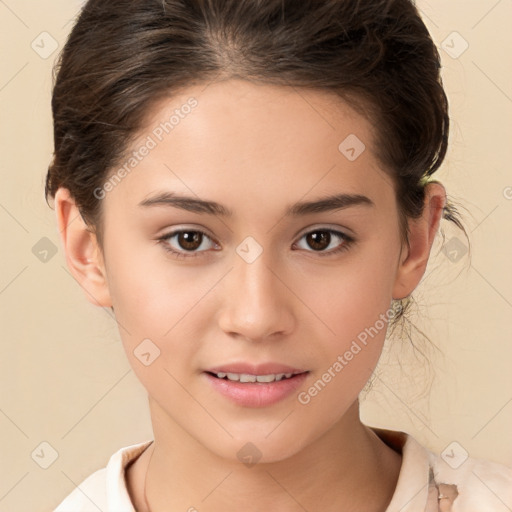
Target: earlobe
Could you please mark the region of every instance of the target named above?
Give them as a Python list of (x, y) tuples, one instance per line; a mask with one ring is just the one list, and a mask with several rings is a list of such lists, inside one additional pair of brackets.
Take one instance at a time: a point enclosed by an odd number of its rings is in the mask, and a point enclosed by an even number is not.
[(67, 265), (73, 276), (83, 289), (88, 300), (95, 305), (103, 307), (111, 307), (112, 305), (102, 254), (95, 235), (83, 219), (68, 189), (60, 187), (55, 194), (55, 208), (62, 246), (65, 254)]
[(446, 190), (441, 183), (434, 181), (427, 184), (425, 188), (425, 201), (422, 215), (417, 219), (409, 219), (409, 246), (402, 257), (398, 268), (392, 298), (401, 299), (410, 295), (420, 282), (426, 269), (433, 243), (441, 221), (446, 200)]

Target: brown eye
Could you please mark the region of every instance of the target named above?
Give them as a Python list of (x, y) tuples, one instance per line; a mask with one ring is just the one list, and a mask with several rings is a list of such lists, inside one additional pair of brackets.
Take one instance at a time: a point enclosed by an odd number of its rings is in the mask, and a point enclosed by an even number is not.
[(205, 233), (199, 230), (188, 230), (177, 230), (163, 236), (158, 239), (163, 246), (165, 250), (179, 258), (192, 257), (198, 256), (205, 252), (208, 252), (208, 249), (214, 249), (216, 245), (210, 237)]
[(310, 233), (306, 235), (306, 239), (309, 246), (315, 250), (322, 250), (326, 249), (329, 245), (331, 240), (331, 234), (326, 231), (316, 231)]
[[(316, 229), (318, 230), (311, 231), (303, 235), (297, 245), (302, 249), (304, 249), (308, 252), (314, 252), (318, 253), (318, 256), (329, 256), (334, 255), (349, 248), (351, 244), (355, 242), (354, 238), (339, 231), (330, 229)], [(305, 240), (305, 244), (300, 247), (302, 240)]]
[(191, 251), (198, 249), (200, 246), (203, 238), (203, 234), (199, 232), (195, 231), (182, 231), (177, 234), (177, 241), (180, 247), (186, 250)]

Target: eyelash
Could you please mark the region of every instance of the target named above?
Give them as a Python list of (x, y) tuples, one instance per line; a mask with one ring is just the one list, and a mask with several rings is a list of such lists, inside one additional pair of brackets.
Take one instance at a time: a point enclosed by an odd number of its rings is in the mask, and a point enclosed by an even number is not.
[[(192, 233), (199, 233), (211, 240), (211, 237), (203, 231), (198, 229), (183, 229), (170, 232), (157, 239), (157, 240), (163, 247), (165, 251), (171, 254), (178, 259), (192, 258), (197, 257), (204, 251), (190, 252), (189, 253), (177, 251), (168, 245), (168, 241), (175, 236), (185, 232)], [(312, 252), (322, 257), (330, 257), (341, 253), (349, 249), (351, 245), (355, 242), (354, 238), (342, 232), (331, 229), (326, 228), (322, 229), (317, 229), (304, 233), (299, 240), (312, 233), (326, 232), (342, 238), (345, 241), (337, 248), (330, 251), (306, 251), (308, 252)]]

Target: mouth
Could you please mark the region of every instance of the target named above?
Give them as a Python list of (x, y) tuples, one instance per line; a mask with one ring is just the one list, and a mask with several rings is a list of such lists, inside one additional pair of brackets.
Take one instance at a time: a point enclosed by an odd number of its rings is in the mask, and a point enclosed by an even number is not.
[(293, 378), (296, 376), (307, 372), (267, 374), (256, 375), (247, 373), (218, 372), (205, 372), (210, 375), (219, 379), (229, 380), (233, 382), (248, 383), (260, 383), (265, 384)]
[(210, 369), (203, 372), (207, 380), (214, 390), (231, 402), (243, 407), (267, 407), (290, 397), (305, 380), (309, 374), (309, 370), (303, 370), (282, 365), (270, 364), (257, 366), (241, 364)]

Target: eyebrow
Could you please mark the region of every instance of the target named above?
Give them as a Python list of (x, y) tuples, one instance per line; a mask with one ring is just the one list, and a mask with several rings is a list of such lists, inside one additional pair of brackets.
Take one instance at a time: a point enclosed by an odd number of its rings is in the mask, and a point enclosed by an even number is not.
[[(233, 213), (230, 209), (214, 201), (204, 200), (186, 196), (179, 195), (172, 192), (161, 192), (140, 202), (139, 206), (143, 207), (164, 206), (173, 207), (200, 214), (207, 214), (224, 217), (232, 217)], [(309, 214), (333, 211), (355, 206), (361, 206), (374, 207), (375, 203), (369, 197), (359, 194), (349, 194), (343, 193), (328, 196), (311, 201), (298, 202), (288, 206), (285, 212), (285, 216), (301, 216)]]

